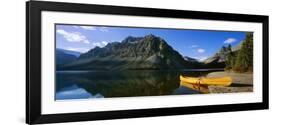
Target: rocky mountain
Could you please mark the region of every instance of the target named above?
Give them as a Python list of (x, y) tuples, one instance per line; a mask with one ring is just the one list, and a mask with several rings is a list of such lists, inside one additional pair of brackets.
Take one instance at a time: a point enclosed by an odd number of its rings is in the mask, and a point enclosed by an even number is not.
[(230, 51), (225, 48), (227, 47), (222, 47), (219, 52), (215, 53), (215, 55), (210, 57), (205, 60), (204, 61), (205, 64), (214, 63), (220, 63), (225, 62), (227, 55)]
[(233, 47), (232, 48), (233, 53), (234, 52), (240, 50), (242, 46), (242, 44), (246, 41), (241, 41), (237, 46)]
[(216, 53), (212, 56), (203, 61), (203, 62), (206, 68), (207, 67), (219, 68), (223, 68), (225, 67), (225, 63), (227, 59), (227, 55), (231, 52), (235, 53), (239, 51), (241, 48), (241, 44), (242, 46), (243, 40), (241, 43), (234, 47), (231, 47), (230, 45), (226, 47), (224, 46)]
[(189, 62), (199, 63), (198, 62), (198, 60), (197, 59), (186, 56), (184, 56), (184, 59)]
[(56, 49), (56, 64), (57, 66), (72, 62), (76, 60), (77, 58), (78, 57), (74, 55), (69, 53), (71, 51), (67, 51), (62, 49)]
[(163, 39), (154, 35), (150, 34), (143, 37), (136, 37), (130, 36), (126, 38), (120, 42), (115, 42), (107, 44), (104, 48), (96, 47), (85, 53), (80, 55), (78, 59), (70, 63), (61, 66), (60, 69), (65, 70), (71, 69), (72, 70), (93, 70), (97, 69), (108, 70), (118, 70), (141, 69), (174, 69), (191, 68), (193, 67), (189, 60), (187, 61)]

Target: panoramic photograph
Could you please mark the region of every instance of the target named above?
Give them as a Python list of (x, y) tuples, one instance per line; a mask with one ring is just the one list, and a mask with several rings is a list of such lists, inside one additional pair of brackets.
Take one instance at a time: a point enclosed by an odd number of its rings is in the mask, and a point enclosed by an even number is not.
[(253, 92), (253, 32), (204, 30), (159, 28), (133, 27), (109, 26), (86, 25), (66, 24), (55, 24), (55, 41), (56, 45), (55, 54), (55, 76), (56, 80), (55, 85), (55, 100), (88, 99), (123, 97), (158, 96), (178, 95), (207, 94), (223, 94)]

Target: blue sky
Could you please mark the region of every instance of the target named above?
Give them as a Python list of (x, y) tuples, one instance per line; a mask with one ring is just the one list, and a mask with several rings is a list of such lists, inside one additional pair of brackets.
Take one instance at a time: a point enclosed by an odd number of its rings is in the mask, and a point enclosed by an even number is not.
[(235, 46), (241, 42), (245, 37), (246, 33), (244, 32), (215, 31), (201, 30), (165, 29), (153, 28), (115, 27), (92, 26), (74, 25), (56, 25), (56, 47), (58, 48), (76, 51), (82, 52), (86, 52), (91, 49), (97, 46), (102, 47), (111, 42), (120, 42), (128, 36), (137, 36), (135, 37), (144, 36), (149, 34), (153, 34), (163, 38), (167, 43), (184, 56), (187, 56), (195, 58), (199, 60), (203, 60), (211, 56), (217, 52), (221, 47), (230, 44), (233, 46)]

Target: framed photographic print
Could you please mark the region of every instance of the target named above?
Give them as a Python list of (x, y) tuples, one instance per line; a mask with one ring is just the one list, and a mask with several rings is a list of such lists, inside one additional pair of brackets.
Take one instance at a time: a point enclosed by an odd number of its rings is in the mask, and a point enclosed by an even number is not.
[(203, 113), (268, 109), (268, 16), (190, 11), (144, 8), (97, 5), (51, 2), (29, 1), (26, 5), (27, 18), (26, 25), (27, 34), (26, 63), (26, 123), (31, 124), (80, 121), (125, 118)]

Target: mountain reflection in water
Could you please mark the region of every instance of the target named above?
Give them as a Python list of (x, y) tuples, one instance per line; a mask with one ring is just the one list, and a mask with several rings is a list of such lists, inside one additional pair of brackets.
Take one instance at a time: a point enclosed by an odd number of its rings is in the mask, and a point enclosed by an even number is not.
[(56, 100), (75, 99), (99, 98), (120, 97), (148, 96), (171, 95), (197, 94), (202, 92), (189, 88), (180, 86), (179, 74), (187, 74), (190, 76), (197, 76), (206, 74), (208, 72), (200, 71), (162, 71), (140, 70), (142, 71), (137, 70), (137, 71), (118, 71), (113, 72), (105, 71), (56, 71)]

